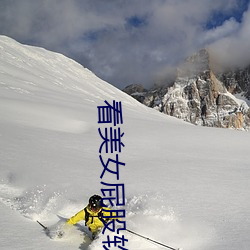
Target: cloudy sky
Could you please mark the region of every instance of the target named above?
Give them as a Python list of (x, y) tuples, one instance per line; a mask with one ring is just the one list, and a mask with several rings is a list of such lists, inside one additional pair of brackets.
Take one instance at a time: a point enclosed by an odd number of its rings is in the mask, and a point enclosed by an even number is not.
[(0, 0), (0, 34), (9, 36), (22, 43), (44, 47), (50, 50), (60, 52), (74, 59), (82, 64), (103, 79), (120, 88), (132, 83), (143, 83), (146, 87), (165, 78), (168, 72), (182, 60), (201, 48), (211, 47), (218, 58), (224, 63), (250, 63), (250, 7), (248, 8), (250, 0)]

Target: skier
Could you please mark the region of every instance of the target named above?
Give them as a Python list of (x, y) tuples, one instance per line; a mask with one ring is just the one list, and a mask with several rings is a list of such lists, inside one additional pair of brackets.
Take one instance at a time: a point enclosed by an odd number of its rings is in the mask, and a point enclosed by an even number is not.
[[(103, 216), (110, 216), (110, 212), (102, 211), (102, 198), (98, 195), (94, 195), (89, 198), (89, 203), (86, 207), (70, 218), (67, 222), (67, 224), (72, 225), (73, 225), (82, 220), (85, 220), (85, 224), (91, 232), (92, 234), (92, 238), (95, 239), (95, 238), (104, 226), (103, 222), (104, 223), (106, 223), (110, 220), (112, 220), (112, 218), (103, 218)], [(105, 210), (109, 210), (109, 209), (105, 207)]]

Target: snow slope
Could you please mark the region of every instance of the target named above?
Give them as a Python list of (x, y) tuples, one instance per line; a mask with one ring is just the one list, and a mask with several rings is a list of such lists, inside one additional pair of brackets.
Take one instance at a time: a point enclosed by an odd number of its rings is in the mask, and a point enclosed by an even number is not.
[[(180, 247), (186, 250), (209, 250), (216, 249), (225, 250), (250, 250), (250, 200), (250, 183), (249, 150), (250, 136), (248, 132), (199, 127), (188, 124), (143, 106), (132, 98), (98, 78), (91, 72), (75, 62), (61, 55), (39, 48), (22, 45), (7, 37), (0, 36), (0, 202), (1, 222), (0, 249), (88, 249), (93, 250), (102, 249), (102, 237), (92, 244), (83, 235), (83, 228), (77, 226), (70, 228), (63, 239), (51, 239), (44, 234), (41, 227), (36, 223), (37, 219), (52, 227), (57, 223), (61, 223), (57, 215), (68, 218), (84, 207), (87, 203), (89, 196), (95, 193), (100, 193), (100, 176), (103, 169), (99, 159), (99, 148), (102, 142), (98, 132), (97, 106), (103, 105), (105, 100), (111, 103), (114, 99), (122, 102), (124, 123), (122, 127), (124, 134), (123, 141), (125, 145), (120, 156), (125, 165), (120, 171), (121, 180), (126, 186), (126, 222), (129, 229), (173, 247)], [(128, 249), (164, 249), (159, 246), (137, 236), (126, 233)], [(112, 175), (104, 180), (112, 182)]]

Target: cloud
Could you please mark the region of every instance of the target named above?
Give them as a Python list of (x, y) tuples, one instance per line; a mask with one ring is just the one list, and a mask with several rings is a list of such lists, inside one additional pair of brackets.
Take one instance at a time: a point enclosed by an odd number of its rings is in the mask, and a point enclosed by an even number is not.
[[(104, 0), (74, 0), (70, 1), (64, 0), (51, 0), (37, 1), (29, 0), (15, 1), (1, 0), (0, 5), (0, 33), (10, 36), (21, 42), (37, 45), (52, 50), (60, 52), (78, 61), (102, 78), (121, 88), (131, 83), (142, 83), (148, 87), (157, 81), (166, 79), (166, 73), (187, 56), (199, 49), (212, 44), (214, 51), (220, 52), (222, 47), (235, 47), (239, 39), (243, 45), (244, 39), (249, 38), (248, 14), (246, 11), (242, 23), (233, 17), (234, 12), (240, 8), (239, 1), (235, 0), (199, 0), (184, 0), (180, 1), (170, 0), (126, 0)], [(215, 15), (216, 12), (227, 18), (222, 23), (214, 25), (213, 29), (207, 29), (207, 25)], [(242, 47), (247, 49), (247, 43)], [(237, 37), (232, 36), (237, 33)]]
[(214, 42), (218, 41), (233, 34), (237, 33), (240, 27), (240, 25), (233, 17), (228, 20), (225, 20), (223, 24), (222, 25), (212, 29), (204, 31), (204, 32), (200, 39), (200, 43), (203, 44), (210, 44)]
[[(243, 14), (242, 22), (237, 24), (239, 26), (233, 30), (225, 36), (220, 39), (215, 40), (214, 42), (210, 44), (210, 50), (213, 54), (217, 63), (224, 65), (226, 67), (244, 67), (250, 64), (250, 55), (249, 57), (250, 45), (249, 41), (250, 39), (250, 9)], [(219, 28), (221, 29), (227, 29), (226, 24)]]

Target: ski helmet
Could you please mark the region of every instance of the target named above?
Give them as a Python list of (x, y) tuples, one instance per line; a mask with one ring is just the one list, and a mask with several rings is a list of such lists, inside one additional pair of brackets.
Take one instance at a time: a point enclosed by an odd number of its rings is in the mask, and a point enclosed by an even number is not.
[(102, 198), (98, 195), (94, 195), (90, 197), (89, 202), (89, 206), (91, 210), (99, 210), (102, 206), (102, 200), (101, 202)]

